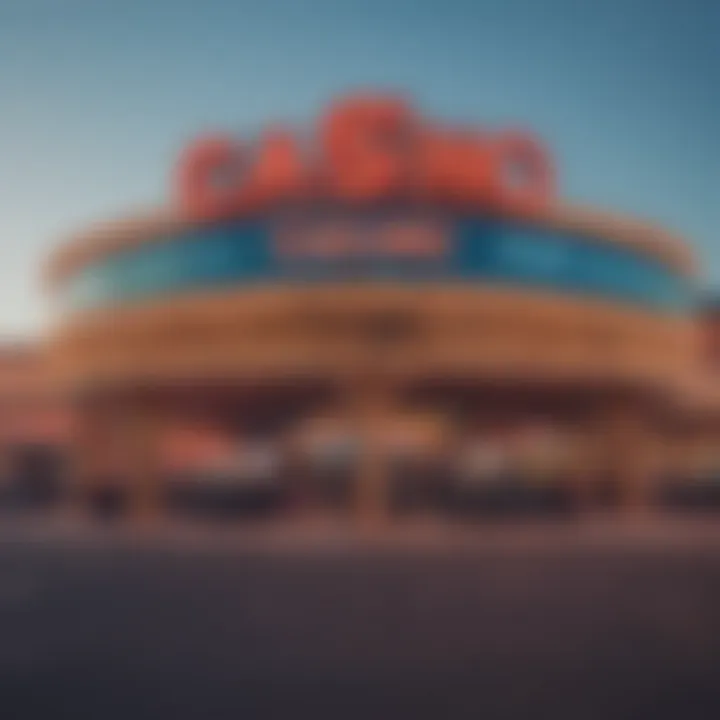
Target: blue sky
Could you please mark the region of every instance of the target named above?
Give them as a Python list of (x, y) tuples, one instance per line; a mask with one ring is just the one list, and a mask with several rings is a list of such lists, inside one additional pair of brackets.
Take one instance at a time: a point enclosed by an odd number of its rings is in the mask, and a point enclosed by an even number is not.
[(252, 133), (268, 119), (307, 125), (333, 94), (367, 87), (405, 91), (426, 114), (451, 121), (529, 125), (547, 141), (556, 157), (564, 196), (646, 216), (667, 224), (689, 238), (703, 259), (709, 281), (720, 285), (720, 250), (715, 235), (720, 222), (720, 3), (712, 0), (218, 0), (0, 0), (0, 233), (0, 335), (37, 331), (47, 319), (37, 271), (44, 256), (62, 237), (91, 221), (163, 201), (168, 194), (170, 172), (177, 153), (197, 132), (212, 128)]

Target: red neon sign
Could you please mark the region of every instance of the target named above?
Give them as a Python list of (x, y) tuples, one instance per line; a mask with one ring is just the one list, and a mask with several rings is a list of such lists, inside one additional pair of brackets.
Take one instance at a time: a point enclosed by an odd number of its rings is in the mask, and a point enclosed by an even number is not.
[(448, 129), (422, 121), (410, 106), (399, 100), (383, 98), (354, 98), (334, 104), (320, 122), (314, 149), (309, 154), (292, 133), (281, 129), (266, 133), (254, 149), (231, 137), (215, 136), (199, 139), (183, 154), (176, 175), (177, 198), (184, 214), (192, 221), (221, 220), (284, 201), (321, 199), (350, 203), (367, 203), (387, 199), (456, 203), (508, 214), (530, 214), (547, 206), (555, 195), (554, 171), (549, 156), (537, 139), (527, 133), (507, 131), (491, 133)]

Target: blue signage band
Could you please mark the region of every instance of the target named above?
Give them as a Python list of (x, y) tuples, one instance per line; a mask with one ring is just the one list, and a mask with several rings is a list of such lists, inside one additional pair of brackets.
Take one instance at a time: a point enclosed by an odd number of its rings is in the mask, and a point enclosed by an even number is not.
[[(653, 257), (624, 246), (515, 223), (478, 218), (427, 218), (388, 213), (355, 217), (314, 216), (289, 225), (274, 219), (254, 219), (204, 227), (117, 253), (87, 266), (67, 280), (61, 292), (63, 302), (72, 309), (98, 308), (198, 291), (294, 283), (303, 284), (350, 281), (392, 282), (398, 284), (430, 282), (500, 285), (606, 299), (659, 312), (684, 313), (694, 306), (695, 282)], [(328, 244), (316, 243), (312, 233), (327, 233), (331, 222), (334, 235)], [(293, 234), (287, 228), (298, 228), (298, 245), (293, 249)], [(417, 232), (420, 242), (414, 242), (412, 233)], [(286, 244), (279, 241), (282, 235), (290, 239)]]

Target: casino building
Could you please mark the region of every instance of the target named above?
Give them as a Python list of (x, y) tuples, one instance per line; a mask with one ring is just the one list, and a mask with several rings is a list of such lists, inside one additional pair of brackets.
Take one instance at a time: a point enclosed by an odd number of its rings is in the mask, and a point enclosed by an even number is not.
[[(408, 511), (436, 512), (468, 507), (464, 500), (512, 486), (580, 508), (602, 505), (637, 510), (654, 506), (665, 485), (715, 471), (713, 448), (720, 426), (720, 381), (712, 369), (713, 323), (699, 312), (695, 260), (684, 241), (654, 224), (562, 202), (557, 196), (551, 159), (536, 138), (520, 132), (458, 130), (427, 122), (407, 103), (391, 97), (353, 97), (336, 103), (321, 117), (313, 143), (282, 129), (271, 130), (249, 146), (228, 137), (203, 138), (180, 157), (172, 200), (159, 209), (92, 227), (59, 247), (48, 262), (47, 281), (61, 315), (49, 344), (56, 380), (74, 411), (72, 486), (78, 503), (113, 488), (135, 517), (159, 515), (190, 482), (191, 469), (213, 460), (216, 480), (252, 464), (258, 477), (272, 478), (273, 498), (289, 513), (332, 507), (374, 524)], [(319, 472), (319, 447), (333, 472)]]

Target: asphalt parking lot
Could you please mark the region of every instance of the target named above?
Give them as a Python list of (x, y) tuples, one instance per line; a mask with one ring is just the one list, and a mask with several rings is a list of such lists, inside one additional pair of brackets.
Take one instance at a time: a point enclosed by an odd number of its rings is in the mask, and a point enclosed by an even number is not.
[(512, 525), (448, 532), (422, 528), (370, 539), (327, 528), (310, 533), (292, 529), (167, 530), (131, 534), (126, 531), (7, 522), (0, 529), (0, 707), (7, 718), (268, 718), (272, 717), (395, 718), (720, 718), (720, 523), (711, 519), (698, 524), (658, 522), (639, 527), (605, 523)]

